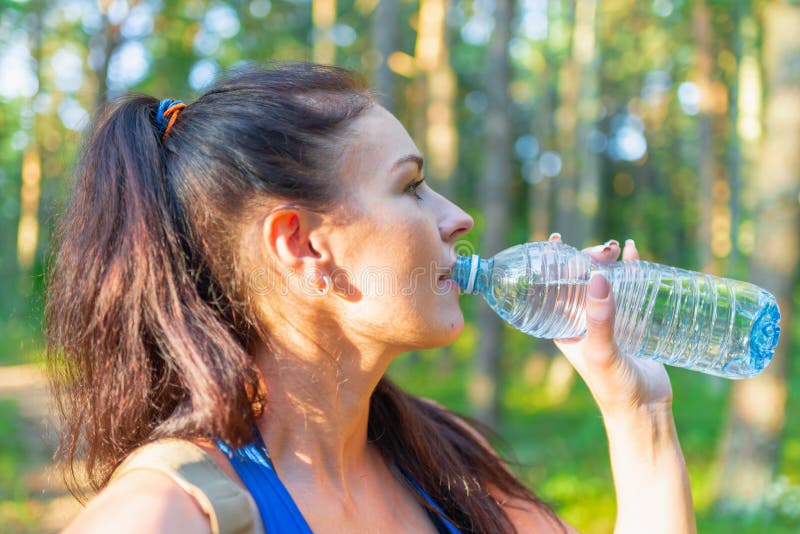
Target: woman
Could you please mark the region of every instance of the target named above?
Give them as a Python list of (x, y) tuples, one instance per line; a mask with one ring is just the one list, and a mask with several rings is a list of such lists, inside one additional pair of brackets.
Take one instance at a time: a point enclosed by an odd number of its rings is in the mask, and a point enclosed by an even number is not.
[[(454, 242), (474, 225), (470, 217), (423, 182), (421, 155), (405, 130), (353, 74), (341, 69), (301, 63), (243, 72), (222, 81), (190, 105), (142, 96), (127, 97), (100, 110), (84, 147), (69, 208), (62, 221), (59, 250), (49, 284), (47, 324), (52, 385), (66, 424), (60, 453), (71, 468), (81, 451), (92, 488), (102, 490), (66, 531), (102, 532), (112, 523), (117, 532), (574, 532), (512, 475), (473, 425), (437, 404), (405, 394), (383, 376), (390, 362), (403, 351), (448, 345), (464, 327), (456, 285), (446, 277), (455, 260)], [(632, 360), (617, 353), (612, 337), (613, 301), (605, 279), (594, 277), (587, 338), (562, 341), (559, 346), (591, 388), (606, 422), (618, 502), (617, 532), (694, 532), (689, 483), (671, 415), (671, 387), (662, 365)], [(615, 241), (592, 252), (601, 261), (615, 260), (621, 250)], [(637, 257), (631, 243), (623, 256)]]

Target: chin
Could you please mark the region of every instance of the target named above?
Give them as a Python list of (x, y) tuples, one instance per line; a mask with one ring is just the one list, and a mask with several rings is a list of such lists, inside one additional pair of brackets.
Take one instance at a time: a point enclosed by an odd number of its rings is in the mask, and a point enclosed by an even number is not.
[(463, 331), (464, 327), (464, 320), (463, 315), (459, 314), (450, 318), (440, 318), (435, 322), (429, 323), (428, 330), (430, 335), (428, 344), (426, 344), (426, 348), (437, 348), (449, 345), (456, 341)]

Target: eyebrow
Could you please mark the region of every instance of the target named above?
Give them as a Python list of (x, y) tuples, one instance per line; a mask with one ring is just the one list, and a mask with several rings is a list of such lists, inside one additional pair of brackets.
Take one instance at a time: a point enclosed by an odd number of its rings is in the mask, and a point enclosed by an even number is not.
[(408, 162), (412, 162), (417, 164), (419, 171), (422, 171), (424, 162), (423, 158), (421, 156), (414, 154), (409, 154), (397, 160), (392, 167), (392, 171), (393, 171), (402, 165)]

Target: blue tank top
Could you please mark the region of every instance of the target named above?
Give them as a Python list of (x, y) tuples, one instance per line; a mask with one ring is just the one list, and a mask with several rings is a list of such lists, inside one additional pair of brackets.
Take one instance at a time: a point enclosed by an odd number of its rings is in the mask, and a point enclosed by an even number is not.
[[(232, 466), (255, 501), (267, 534), (314, 534), (286, 488), (277, 476), (259, 432), (255, 431), (255, 442), (234, 450), (220, 441), (217, 442), (219, 449), (227, 455)], [(440, 516), (426, 509), (439, 534), (461, 534), (451, 523)], [(413, 478), (406, 474), (407, 479), (435, 510), (444, 515), (440, 508)]]

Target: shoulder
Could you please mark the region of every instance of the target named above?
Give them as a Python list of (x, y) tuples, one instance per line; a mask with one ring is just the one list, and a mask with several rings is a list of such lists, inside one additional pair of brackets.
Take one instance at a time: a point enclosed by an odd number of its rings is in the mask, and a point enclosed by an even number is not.
[(108, 485), (94, 498), (68, 529), (67, 533), (106, 532), (109, 519), (120, 525), (120, 532), (176, 532), (199, 533), (259, 532), (255, 503), (223, 454), (211, 442), (166, 438), (142, 446), (134, 450), (115, 470)]
[(121, 534), (142, 532), (161, 533), (184, 532), (190, 534), (208, 534), (212, 533), (209, 518), (200, 507), (196, 500), (171, 479), (167, 476), (154, 470), (140, 469), (130, 472), (113, 482), (99, 493), (67, 528), (64, 534), (83, 533), (89, 534), (107, 532), (109, 524), (115, 525), (114, 531)]
[(489, 484), (488, 491), (500, 504), (517, 532), (563, 532), (567, 534), (579, 534), (578, 531), (559, 517), (550, 514), (539, 505), (533, 502), (510, 497)]

